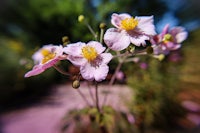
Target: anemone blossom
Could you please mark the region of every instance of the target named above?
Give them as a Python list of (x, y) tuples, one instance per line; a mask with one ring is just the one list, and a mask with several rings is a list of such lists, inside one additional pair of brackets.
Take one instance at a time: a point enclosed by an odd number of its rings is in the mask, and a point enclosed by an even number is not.
[(34, 61), (35, 65), (32, 70), (31, 70), (25, 74), (25, 77), (29, 77), (37, 75), (43, 72), (47, 69), (51, 67), (57, 63), (58, 61), (63, 60), (67, 58), (67, 56), (63, 54), (63, 48), (60, 44), (60, 46), (56, 46), (51, 44), (47, 45), (45, 45), (36, 52), (34, 53), (32, 57)]
[(119, 14), (113, 13), (111, 19), (111, 23), (116, 27), (114, 28), (109, 28), (106, 32), (104, 36), (104, 41), (110, 49), (117, 51), (123, 50), (124, 49), (128, 47), (130, 43), (132, 43), (137, 46), (141, 46), (141, 45), (145, 46), (146, 44), (145, 40), (150, 40), (150, 37), (156, 34), (155, 29), (155, 27), (153, 23), (153, 16), (147, 16), (135, 17), (135, 18), (125, 13)]
[(103, 53), (105, 49), (105, 47), (103, 47), (101, 43), (95, 41), (91, 41), (87, 43), (88, 44), (81, 42), (74, 43), (72, 44), (68, 44), (64, 49), (64, 54), (65, 52), (68, 56), (68, 60), (70, 61), (76, 66), (80, 67), (80, 72), (83, 78), (90, 81), (94, 80), (97, 81), (101, 81), (105, 79), (109, 71), (109, 69), (108, 65), (107, 65), (112, 58), (112, 55), (109, 53)]

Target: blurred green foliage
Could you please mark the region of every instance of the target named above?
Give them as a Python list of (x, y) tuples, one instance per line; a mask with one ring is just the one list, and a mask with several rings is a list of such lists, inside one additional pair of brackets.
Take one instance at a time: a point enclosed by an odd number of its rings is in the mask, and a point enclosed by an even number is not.
[[(127, 75), (128, 83), (133, 90), (134, 94), (132, 102), (130, 104), (130, 108), (136, 117), (136, 124), (138, 124), (139, 130), (149, 130), (156, 127), (167, 129), (171, 129), (173, 126), (177, 126), (177, 120), (182, 117), (183, 117), (185, 113), (184, 109), (180, 106), (180, 102), (177, 97), (177, 96), (180, 91), (180, 85), (179, 87), (180, 79), (180, 73), (182, 65), (182, 61), (181, 60), (183, 55), (180, 51), (176, 51), (171, 55), (166, 56), (164, 60), (162, 61), (148, 57), (141, 58), (141, 62), (147, 63), (147, 68), (143, 69), (140, 68), (140, 63), (128, 67), (128, 74)], [(174, 55), (180, 57), (179, 61), (172, 59), (178, 57), (170, 57)]]
[(104, 106), (102, 109), (102, 112), (104, 113), (99, 113), (97, 109), (95, 108), (87, 108), (76, 110), (72, 110), (63, 118), (61, 126), (61, 129), (63, 133), (71, 131), (78, 133), (86, 132), (87, 133), (112, 133), (119, 133), (124, 132), (128, 133), (135, 132), (135, 129), (133, 123), (130, 122), (128, 118), (128, 117), (132, 116), (133, 118), (132, 114), (125, 113), (123, 112), (115, 111), (112, 107), (108, 106)]

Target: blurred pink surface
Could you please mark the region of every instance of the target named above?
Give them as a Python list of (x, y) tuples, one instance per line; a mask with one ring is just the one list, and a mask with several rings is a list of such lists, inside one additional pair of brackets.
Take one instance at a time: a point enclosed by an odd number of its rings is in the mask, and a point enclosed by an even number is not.
[[(85, 103), (77, 91), (70, 86), (72, 85), (60, 85), (53, 87), (55, 91), (53, 95), (49, 96), (42, 101), (42, 102), (32, 106), (28, 108), (23, 109), (10, 112), (4, 114), (1, 118), (3, 125), (2, 129), (3, 133), (59, 133), (60, 131), (60, 124), (62, 119), (69, 110), (82, 108), (87, 105)], [(99, 92), (101, 92), (99, 98), (103, 100), (103, 96), (102, 92), (106, 90), (112, 90), (109, 93), (108, 97), (107, 104), (111, 105), (115, 108), (122, 111), (127, 111), (124, 102), (129, 101), (132, 93), (130, 89), (126, 86), (119, 85), (115, 85), (109, 88), (107, 86), (101, 85), (103, 86), (99, 86)], [(90, 98), (89, 92), (85, 83), (82, 83), (80, 88), (79, 88), (86, 96), (92, 105), (93, 102)], [(102, 103), (102, 100), (100, 100), (100, 103)]]

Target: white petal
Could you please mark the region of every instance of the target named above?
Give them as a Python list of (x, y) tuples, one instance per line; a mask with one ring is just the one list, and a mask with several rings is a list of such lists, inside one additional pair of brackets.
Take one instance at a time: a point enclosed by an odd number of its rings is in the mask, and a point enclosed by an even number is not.
[(125, 31), (122, 31), (115, 28), (112, 28), (108, 29), (104, 35), (104, 41), (110, 49), (118, 51), (122, 50), (128, 47), (130, 43), (130, 41), (129, 37)]

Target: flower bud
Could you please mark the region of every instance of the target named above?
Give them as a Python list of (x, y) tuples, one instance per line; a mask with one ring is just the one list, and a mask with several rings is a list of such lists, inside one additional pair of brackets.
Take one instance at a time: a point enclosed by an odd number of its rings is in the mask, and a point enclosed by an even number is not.
[(83, 22), (85, 17), (83, 16), (85, 15), (79, 15), (78, 17), (78, 21), (81, 22)]
[(75, 80), (72, 82), (72, 86), (74, 89), (78, 89), (80, 86), (80, 81), (79, 80)]
[(157, 58), (160, 62), (161, 61), (165, 58), (165, 55), (163, 54), (159, 54), (161, 55), (156, 55), (153, 57)]
[(135, 46), (131, 45), (129, 45), (127, 49), (129, 53), (133, 53), (135, 49)]
[(68, 36), (63, 36), (62, 39), (63, 45), (66, 45), (70, 42)]
[(152, 54), (153, 52), (153, 48), (150, 46), (149, 45), (146, 49), (147, 54)]
[(100, 23), (100, 26), (99, 24), (100, 29), (105, 29), (106, 28), (106, 24), (104, 23)]

